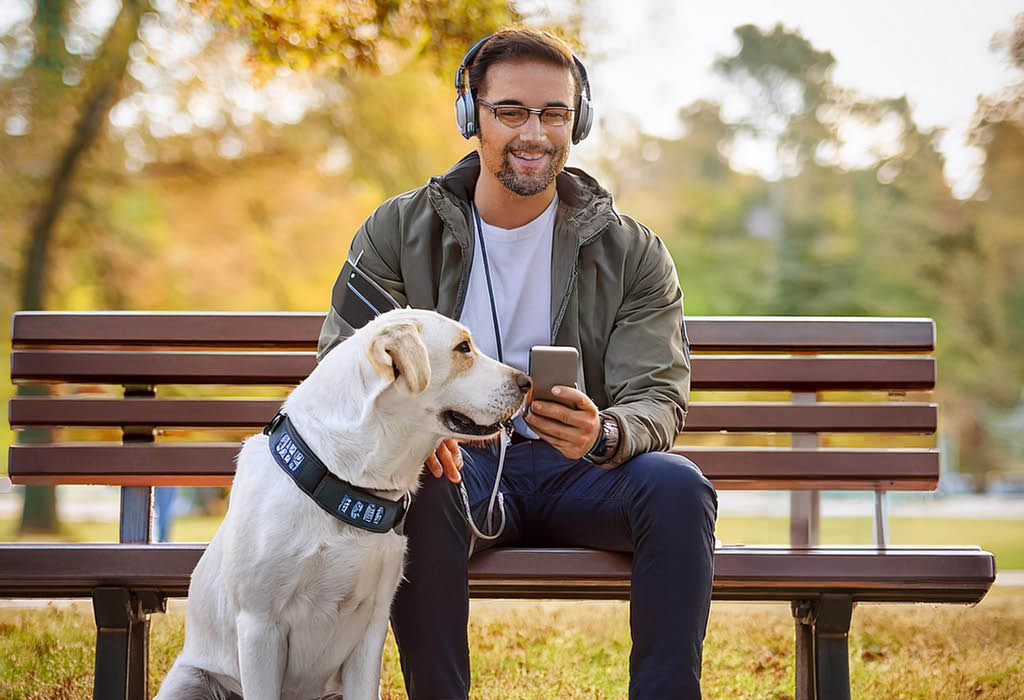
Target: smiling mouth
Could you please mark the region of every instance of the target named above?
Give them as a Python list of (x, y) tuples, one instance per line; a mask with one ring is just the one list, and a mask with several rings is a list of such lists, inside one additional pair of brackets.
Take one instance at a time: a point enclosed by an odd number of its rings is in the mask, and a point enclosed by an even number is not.
[(534, 152), (512, 151), (511, 154), (513, 156), (519, 161), (527, 163), (535, 163), (543, 160), (549, 154), (546, 152)]
[(470, 418), (464, 414), (453, 410), (446, 410), (441, 413), (440, 417), (443, 424), (454, 432), (459, 434), (477, 437), (484, 437), (491, 436), (499, 432), (506, 419), (489, 425), (482, 425), (475, 422)]

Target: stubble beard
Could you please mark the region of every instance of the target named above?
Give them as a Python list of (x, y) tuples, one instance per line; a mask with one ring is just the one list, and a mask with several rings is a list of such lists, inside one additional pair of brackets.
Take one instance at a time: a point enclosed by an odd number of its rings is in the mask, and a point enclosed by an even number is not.
[[(543, 192), (555, 179), (567, 159), (566, 149), (553, 147), (542, 149), (528, 149), (516, 148), (510, 143), (503, 149), (502, 164), (497, 174), (497, 178), (501, 184), (514, 193), (521, 196), (532, 196)], [(544, 153), (550, 156), (548, 164), (542, 171), (532, 176), (517, 172), (511, 161), (513, 150), (527, 150)]]

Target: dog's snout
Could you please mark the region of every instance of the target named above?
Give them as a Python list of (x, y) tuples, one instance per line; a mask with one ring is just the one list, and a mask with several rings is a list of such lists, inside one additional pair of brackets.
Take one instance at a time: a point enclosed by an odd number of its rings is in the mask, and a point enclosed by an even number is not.
[(532, 382), (529, 376), (521, 372), (517, 372), (515, 379), (518, 387), (523, 394), (527, 394), (532, 386)]

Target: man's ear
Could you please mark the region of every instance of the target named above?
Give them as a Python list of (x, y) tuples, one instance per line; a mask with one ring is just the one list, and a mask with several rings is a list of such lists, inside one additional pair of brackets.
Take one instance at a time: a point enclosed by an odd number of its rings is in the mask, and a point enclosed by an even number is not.
[(370, 342), (367, 353), (371, 365), (388, 382), (397, 380), (399, 376), (404, 377), (409, 389), (413, 393), (419, 393), (425, 390), (430, 380), (431, 372), (427, 350), (421, 338), (419, 325), (405, 321), (386, 326), (379, 330)]

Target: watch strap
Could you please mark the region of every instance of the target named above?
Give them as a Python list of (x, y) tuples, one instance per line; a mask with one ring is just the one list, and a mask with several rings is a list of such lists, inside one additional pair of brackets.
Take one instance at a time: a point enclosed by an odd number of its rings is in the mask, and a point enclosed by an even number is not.
[(616, 418), (608, 414), (601, 414), (601, 429), (597, 440), (587, 456), (593, 463), (600, 464), (606, 462), (614, 456), (617, 451), (619, 443), (619, 426)]

